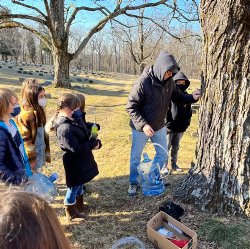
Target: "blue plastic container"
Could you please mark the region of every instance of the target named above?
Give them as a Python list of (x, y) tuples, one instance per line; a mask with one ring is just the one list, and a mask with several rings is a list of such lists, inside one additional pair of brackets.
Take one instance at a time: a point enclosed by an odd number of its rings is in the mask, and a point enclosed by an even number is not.
[(142, 193), (146, 196), (156, 196), (161, 194), (165, 191), (165, 187), (161, 178), (160, 172), (160, 168), (158, 164), (154, 164), (152, 160), (151, 161), (146, 152), (143, 155), (144, 159), (143, 160), (140, 164), (137, 169), (139, 174), (139, 181), (141, 185), (142, 191)]

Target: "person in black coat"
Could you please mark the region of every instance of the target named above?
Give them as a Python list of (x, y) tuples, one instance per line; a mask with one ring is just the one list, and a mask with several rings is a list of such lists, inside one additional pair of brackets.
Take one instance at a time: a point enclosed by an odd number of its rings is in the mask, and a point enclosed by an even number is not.
[[(167, 130), (168, 152), (171, 148), (171, 164), (172, 170), (177, 171), (182, 171), (182, 169), (177, 165), (177, 161), (178, 153), (180, 145), (180, 141), (184, 133), (190, 124), (192, 113), (191, 104), (181, 104), (177, 103), (172, 99), (167, 116), (167, 122), (166, 124)], [(183, 72), (178, 72), (173, 78), (179, 90), (188, 95), (186, 89), (190, 86), (190, 82)]]
[(128, 102), (126, 106), (126, 110), (130, 116), (130, 126), (132, 129), (132, 141), (130, 161), (130, 183), (128, 193), (130, 196), (137, 194), (137, 181), (138, 173), (137, 168), (140, 163), (142, 152), (149, 137), (154, 144), (156, 154), (153, 163), (158, 164), (162, 170), (163, 169), (167, 159), (166, 119), (167, 113), (171, 99), (177, 103), (187, 104), (197, 102), (200, 96), (200, 91), (196, 90), (191, 94), (185, 94), (177, 88), (175, 83), (172, 78), (180, 69), (180, 68), (174, 57), (174, 56), (163, 50), (162, 50), (156, 59), (155, 64), (145, 69), (144, 71), (138, 79), (133, 85), (128, 98)]
[[(92, 150), (101, 148), (101, 140), (93, 138), (89, 139), (88, 131), (86, 126), (78, 124), (72, 117), (73, 113), (79, 108), (79, 100), (76, 95), (67, 93), (61, 95), (58, 101), (58, 110), (52, 123), (52, 127), (53, 127), (59, 140), (61, 149), (64, 151), (63, 158), (63, 162), (65, 170), (67, 190), (64, 202), (65, 204), (66, 216), (69, 221), (75, 218), (85, 218), (85, 215), (80, 213), (84, 210), (82, 197), (83, 191), (82, 185), (90, 181), (99, 173), (98, 168), (93, 155)], [(81, 198), (78, 199), (79, 195)]]

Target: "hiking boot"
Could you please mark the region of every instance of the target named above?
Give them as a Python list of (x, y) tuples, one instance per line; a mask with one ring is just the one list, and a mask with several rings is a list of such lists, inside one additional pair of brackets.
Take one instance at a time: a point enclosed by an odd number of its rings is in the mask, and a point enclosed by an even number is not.
[(183, 171), (177, 164), (173, 164), (172, 166), (172, 170), (175, 171), (182, 172)]
[(70, 221), (77, 218), (81, 218), (81, 219), (85, 220), (86, 216), (87, 215), (81, 214), (80, 214), (77, 208), (76, 204), (72, 204), (74, 205), (65, 205), (65, 209), (66, 217), (67, 221)]
[(130, 184), (128, 190), (128, 194), (131, 196), (133, 196), (137, 194), (137, 184)]
[(85, 204), (84, 205), (83, 197), (83, 193), (82, 195), (76, 196), (76, 204), (77, 208), (80, 213), (87, 212), (91, 210), (91, 207), (89, 205)]

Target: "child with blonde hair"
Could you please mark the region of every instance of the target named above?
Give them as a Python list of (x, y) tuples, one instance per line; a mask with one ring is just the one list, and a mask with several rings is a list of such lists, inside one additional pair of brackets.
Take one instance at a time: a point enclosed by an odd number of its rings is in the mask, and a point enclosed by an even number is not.
[(20, 108), (17, 95), (9, 89), (0, 89), (0, 180), (8, 184), (20, 185), (22, 183), (27, 181), (28, 177), (32, 175), (31, 171), (29, 161), (24, 148), (24, 144), (22, 138), (16, 125), (12, 117), (17, 116), (20, 112)]
[(53, 208), (50, 207), (46, 201), (36, 195), (25, 192), (3, 191), (0, 195), (0, 233), (1, 249), (73, 249), (65, 235), (62, 227)]

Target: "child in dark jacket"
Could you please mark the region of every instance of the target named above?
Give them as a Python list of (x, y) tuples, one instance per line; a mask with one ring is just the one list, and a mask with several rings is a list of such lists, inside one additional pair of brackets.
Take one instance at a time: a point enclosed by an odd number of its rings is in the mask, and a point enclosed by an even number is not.
[[(83, 94), (77, 93), (76, 96), (78, 97), (79, 101), (79, 108), (74, 112), (72, 116), (76, 121), (79, 125), (82, 125), (87, 127), (89, 137), (92, 137), (91, 130), (94, 124), (95, 125), (96, 125), (98, 132), (100, 129), (100, 125), (95, 123), (89, 122), (87, 122), (85, 116), (86, 118), (85, 105), (85, 97)], [(83, 185), (83, 194), (86, 193), (90, 193), (90, 192), (86, 187), (86, 185)]]
[(79, 98), (73, 94), (66, 93), (61, 95), (58, 101), (58, 109), (54, 119), (52, 122), (52, 127), (56, 130), (56, 134), (59, 140), (61, 149), (64, 151), (63, 158), (63, 162), (65, 170), (67, 190), (64, 202), (65, 203), (66, 217), (69, 221), (75, 218), (85, 218), (85, 215), (80, 213), (84, 211), (83, 200), (83, 184), (84, 184), (90, 181), (99, 173), (98, 168), (93, 155), (92, 150), (101, 148), (101, 141), (93, 138), (89, 139), (89, 137), (86, 125), (79, 125), (72, 116), (79, 106)]
[[(177, 171), (182, 171), (182, 170), (177, 164), (177, 160), (180, 143), (180, 141), (184, 133), (190, 124), (192, 113), (191, 104), (187, 104), (185, 105), (181, 104), (177, 104), (172, 101), (167, 114), (167, 124), (166, 122), (167, 132), (168, 150), (169, 152), (171, 148), (171, 164), (172, 170)], [(183, 93), (187, 94), (186, 89), (190, 86), (190, 82), (186, 76), (182, 72), (178, 72), (174, 77), (175, 82), (177, 86)]]
[(1, 89), (0, 92), (0, 180), (8, 184), (20, 185), (22, 183), (27, 181), (28, 177), (32, 175), (28, 158), (24, 148), (24, 143), (17, 127), (15, 123), (11, 118), (17, 116), (20, 112), (20, 107), (18, 103), (18, 99), (15, 93), (8, 89)]

